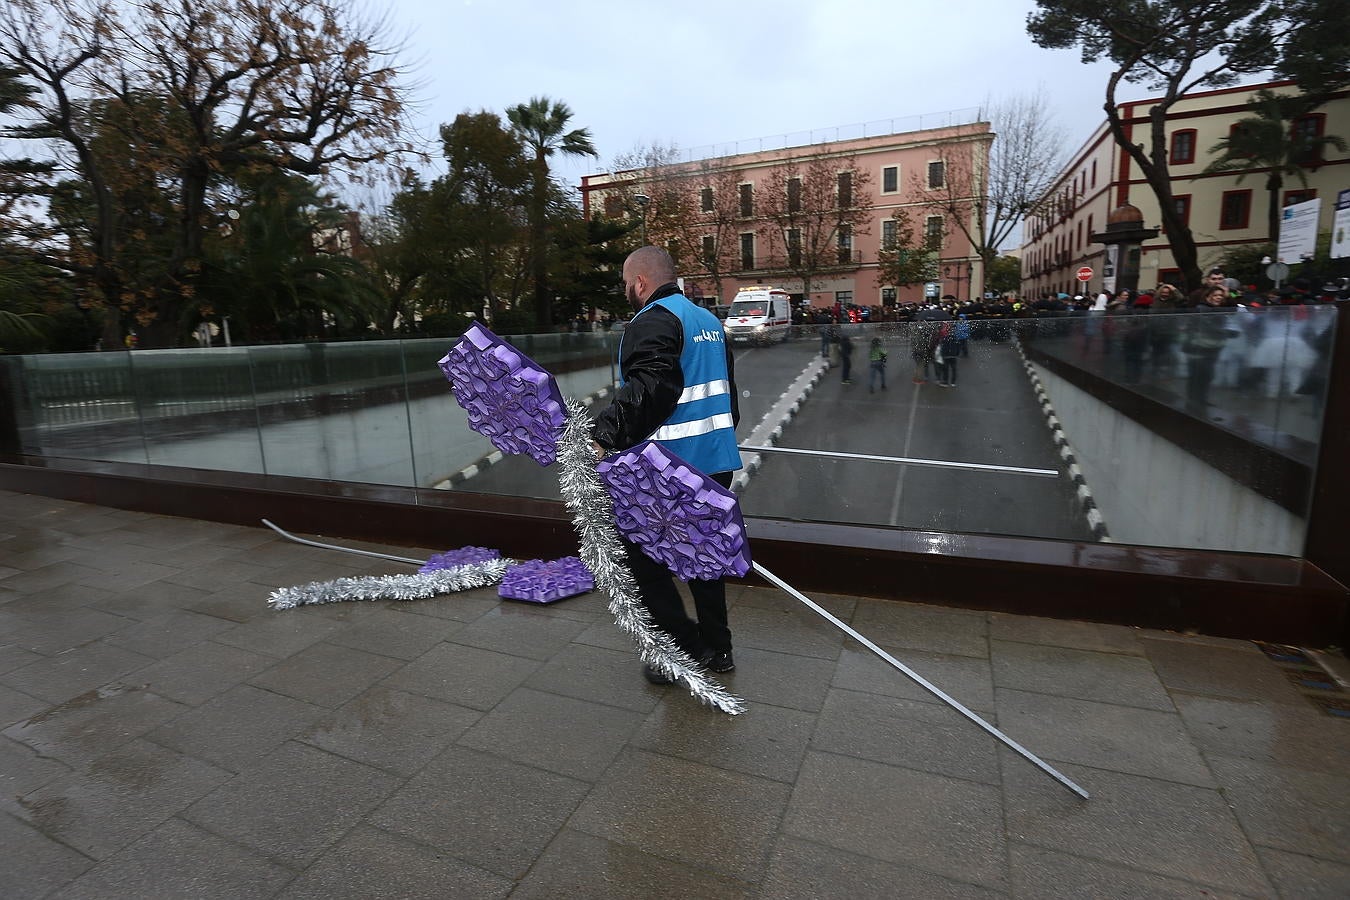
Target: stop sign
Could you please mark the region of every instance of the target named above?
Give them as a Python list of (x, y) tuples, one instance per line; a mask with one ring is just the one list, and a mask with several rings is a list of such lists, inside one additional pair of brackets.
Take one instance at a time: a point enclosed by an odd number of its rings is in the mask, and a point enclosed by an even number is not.
[(1093, 277), (1093, 271), (1091, 267), (1083, 266), (1078, 269), (1076, 275), (1078, 281), (1083, 282), (1087, 282)]

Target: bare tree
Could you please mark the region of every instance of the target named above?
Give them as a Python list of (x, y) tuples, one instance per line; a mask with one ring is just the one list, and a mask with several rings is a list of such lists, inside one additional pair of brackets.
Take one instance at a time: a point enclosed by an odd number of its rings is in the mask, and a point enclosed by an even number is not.
[(941, 177), (934, 179), (932, 169), (912, 174), (914, 194), (921, 199), (920, 206), (941, 215), (967, 239), (987, 270), (1027, 214), (1033, 212), (1054, 184), (1065, 159), (1066, 138), (1064, 129), (1054, 122), (1047, 93), (1042, 88), (1035, 93), (986, 102), (986, 109), (992, 129), (992, 139), (966, 140), (939, 145), (935, 161), (941, 163)]
[[(54, 177), (75, 185), (85, 206), (84, 226), (48, 243), (44, 262), (77, 276), (91, 289), (89, 298), (117, 309), (142, 327), (143, 345), (173, 345), (182, 337), (180, 318), (196, 292), (205, 236), (219, 225), (231, 178), (241, 173), (283, 172), (317, 178), (342, 172), (356, 178), (397, 151), (404, 96), (381, 23), (359, 20), (344, 0), (278, 0), (264, 5), (234, 0), (176, 0), (121, 4), (108, 0), (8, 0), (0, 26), (0, 64), (13, 69), (39, 89), (32, 99), (42, 107), (23, 136), (47, 142), (59, 167)], [(163, 228), (169, 244), (166, 254), (137, 254), (138, 228), (128, 227), (121, 198), (132, 190), (155, 192), (171, 213)]]
[(809, 301), (812, 287), (819, 276), (832, 272), (856, 270), (861, 262), (858, 251), (854, 248), (854, 237), (867, 232), (873, 206), (869, 190), (870, 174), (859, 167), (852, 155), (815, 155), (805, 158), (791, 157), (771, 169), (760, 182), (764, 209), (749, 211), (761, 217), (759, 231), (768, 236), (771, 252), (769, 264), (763, 267), (783, 270), (802, 280), (803, 296)]

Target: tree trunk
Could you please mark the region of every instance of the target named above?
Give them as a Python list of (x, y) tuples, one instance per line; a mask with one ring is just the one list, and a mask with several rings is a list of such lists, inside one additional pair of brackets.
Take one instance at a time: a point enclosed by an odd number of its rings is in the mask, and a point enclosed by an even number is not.
[(545, 216), (546, 212), (546, 190), (548, 173), (546, 161), (541, 151), (535, 159), (534, 214), (531, 226), (532, 250), (532, 270), (534, 285), (534, 299), (536, 326), (540, 333), (552, 332), (552, 306), (548, 293), (547, 281)]
[(1282, 186), (1282, 178), (1277, 169), (1273, 169), (1267, 181), (1268, 201), (1267, 222), (1268, 240), (1273, 246), (1278, 247), (1278, 242), (1280, 215), (1280, 194)]

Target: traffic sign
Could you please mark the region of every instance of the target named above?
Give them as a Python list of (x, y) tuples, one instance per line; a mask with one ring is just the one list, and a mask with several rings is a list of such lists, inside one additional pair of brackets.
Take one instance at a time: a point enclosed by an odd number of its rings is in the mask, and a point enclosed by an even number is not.
[(1078, 281), (1086, 283), (1086, 282), (1090, 281), (1094, 274), (1092, 268), (1087, 266), (1083, 266), (1078, 269), (1076, 275)]

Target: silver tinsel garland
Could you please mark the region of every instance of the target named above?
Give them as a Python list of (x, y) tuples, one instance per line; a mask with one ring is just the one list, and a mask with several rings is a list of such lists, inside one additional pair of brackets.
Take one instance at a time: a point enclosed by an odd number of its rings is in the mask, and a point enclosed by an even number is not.
[(510, 559), (496, 559), (480, 563), (418, 574), (350, 577), (278, 589), (271, 594), (268, 604), (276, 610), (292, 609), (298, 606), (360, 600), (418, 600), (461, 591), (490, 586), (500, 582), (508, 568), (517, 562)]
[(557, 459), (561, 495), (571, 513), (580, 542), (582, 560), (595, 577), (597, 586), (610, 596), (609, 608), (617, 625), (634, 639), (642, 661), (684, 684), (695, 698), (734, 716), (746, 711), (744, 701), (731, 694), (708, 674), (667, 635), (654, 627), (648, 612), (641, 602), (615, 526), (612, 501), (597, 471), (590, 436), (592, 421), (584, 406), (569, 397), (566, 401), (569, 415), (564, 431), (557, 444)]

